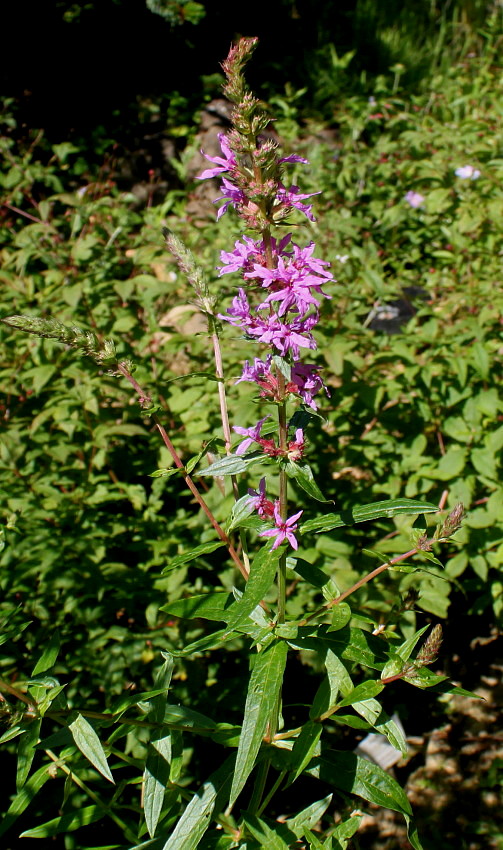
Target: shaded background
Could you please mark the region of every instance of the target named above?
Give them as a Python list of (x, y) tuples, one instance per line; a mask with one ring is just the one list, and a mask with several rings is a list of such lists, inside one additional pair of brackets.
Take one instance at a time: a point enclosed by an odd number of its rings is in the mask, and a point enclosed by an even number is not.
[(76, 4), (68, 0), (30, 0), (24, 3), (8, 3), (2, 11), (5, 37), (1, 75), (1, 95), (17, 100), (21, 125), (44, 128), (52, 140), (71, 133), (88, 134), (91, 128), (103, 123), (111, 133), (130, 133), (130, 123), (137, 117), (139, 100), (146, 97), (165, 105), (175, 91), (193, 109), (218, 92), (218, 57), (224, 57), (232, 40), (241, 35), (257, 35), (260, 40), (259, 54), (250, 69), (250, 84), (266, 92), (283, 90), (286, 80), (296, 89), (307, 88), (304, 97), (306, 108), (329, 119), (331, 101), (341, 87), (372, 90), (374, 77), (402, 62), (407, 83), (418, 86), (426, 73), (469, 47), (469, 43), (478, 37), (490, 12), (499, 5), (492, 0), (386, 0), (380, 3), (373, 0), (255, 0), (250, 5), (229, 0), (202, 3), (178, 2), (171, 0), (101, 0)]

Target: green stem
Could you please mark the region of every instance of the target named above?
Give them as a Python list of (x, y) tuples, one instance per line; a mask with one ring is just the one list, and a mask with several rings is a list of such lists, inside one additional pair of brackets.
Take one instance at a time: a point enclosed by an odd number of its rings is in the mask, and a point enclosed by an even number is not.
[(288, 772), (286, 771), (282, 771), (279, 775), (257, 811), (256, 814), (260, 817), (279, 788)]
[[(279, 558), (278, 569), (278, 623), (285, 623), (286, 609), (286, 551)], [(286, 452), (287, 446), (287, 425), (286, 402), (282, 402), (278, 407), (278, 428), (279, 446), (283, 452)], [(279, 492), (280, 512), (283, 520), (287, 520), (288, 508), (287, 479), (286, 470), (280, 466), (279, 479)], [(285, 390), (285, 380), (283, 375), (278, 372), (278, 390), (280, 397), (284, 396)]]
[(270, 759), (265, 759), (258, 767), (256, 779), (254, 785), (253, 791), (249, 806), (249, 811), (254, 814), (256, 813), (260, 805), (264, 791), (270, 766)]

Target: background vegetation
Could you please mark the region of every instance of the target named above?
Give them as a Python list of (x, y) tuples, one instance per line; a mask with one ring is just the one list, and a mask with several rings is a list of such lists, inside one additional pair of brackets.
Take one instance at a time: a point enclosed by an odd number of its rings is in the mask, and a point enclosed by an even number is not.
[[(116, 340), (119, 350), (139, 363), (138, 379), (158, 396), (179, 455), (188, 460), (218, 429), (218, 403), (205, 380), (188, 374), (212, 370), (201, 318), (160, 234), (166, 224), (187, 242), (210, 270), (238, 236), (231, 215), (216, 229), (213, 207), (196, 190), (190, 163), (204, 137), (195, 138), (201, 108), (219, 94), (218, 62), (237, 32), (258, 34), (262, 44), (251, 78), (277, 118), (274, 128), (285, 150), (305, 154), (312, 165), (302, 191), (321, 190), (312, 231), (323, 257), (331, 260), (337, 281), (320, 327), (318, 356), (332, 394), (323, 407), (323, 428), (312, 432), (310, 461), (321, 487), (342, 511), (350, 504), (402, 497), (467, 506), (464, 528), (444, 552), (445, 570), (434, 562), (424, 574), (385, 575), (358, 592), (359, 613), (390, 630), (398, 621), (405, 638), (428, 622), (443, 622), (447, 638), (440, 669), (473, 689), (494, 662), (493, 643), (503, 606), (503, 490), (500, 477), (503, 440), (501, 255), (503, 250), (501, 6), (487, 2), (427, 3), (255, 3), (252, 11), (201, 3), (109, 2), (32, 4), (28, 26), (21, 25), (19, 4), (8, 7), (11, 31), (23, 31), (23, 62), (15, 39), (7, 39), (0, 209), (2, 314), (48, 315)], [(172, 462), (124, 384), (55, 343), (2, 330), (1, 386), (2, 617), (5, 625), (0, 677), (13, 687), (31, 676), (42, 647), (57, 633), (61, 648), (50, 674), (65, 684), (68, 703), (101, 713), (126, 695), (151, 691), (163, 650), (175, 650), (207, 633), (206, 621), (179, 619), (160, 610), (167, 600), (236, 583), (234, 569), (215, 552), (165, 572), (174, 557), (209, 539), (209, 529), (177, 478), (150, 477)], [(304, 557), (345, 589), (371, 568), (371, 546), (386, 556), (406, 551), (411, 520), (402, 517), (315, 536)], [(207, 713), (214, 683), (230, 724), (240, 722), (243, 661), (234, 643), (215, 655), (180, 660), (172, 685), (173, 701)], [(65, 810), (89, 805), (86, 788), (59, 778), (22, 803), (15, 796), (15, 739), (6, 732), (3, 758), (18, 806), (1, 825), (9, 849), (27, 845), (16, 836)], [(485, 796), (476, 818), (425, 823), (425, 848), (497, 847), (501, 830), (490, 797), (501, 780), (501, 761), (485, 777)], [(125, 781), (106, 824), (60, 830), (51, 846), (66, 848), (127, 847), (139, 807), (139, 795), (123, 763)], [(405, 703), (399, 682), (388, 694), (388, 714), (398, 709), (408, 734), (422, 734), (446, 722), (449, 706), (419, 691), (415, 706)], [(256, 416), (249, 389), (232, 381), (251, 349), (228, 333), (226, 367), (235, 423)], [(214, 754), (210, 741), (205, 755), (184, 751), (187, 786), (205, 777)], [(320, 593), (306, 583), (291, 601), (291, 617), (314, 607)], [(215, 484), (205, 495), (217, 518), (224, 521), (232, 503)], [(132, 765), (143, 755), (146, 738), (131, 728), (126, 751)], [(318, 673), (299, 655), (299, 678), (311, 689)], [(458, 178), (454, 170), (469, 164), (481, 172), (477, 180)], [(216, 282), (224, 308), (233, 284), (224, 279)], [(416, 209), (404, 199), (409, 190), (423, 195)], [(100, 784), (90, 768), (81, 767), (80, 779)], [(6, 691), (5, 713), (19, 709)], [(292, 719), (299, 693), (291, 693)], [(346, 732), (348, 749), (358, 743)]]

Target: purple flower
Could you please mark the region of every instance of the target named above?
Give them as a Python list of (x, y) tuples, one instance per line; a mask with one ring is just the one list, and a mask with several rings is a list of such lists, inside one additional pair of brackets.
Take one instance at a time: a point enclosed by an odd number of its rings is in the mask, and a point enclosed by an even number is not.
[(413, 208), (418, 208), (425, 202), (425, 197), (419, 193), (411, 190), (406, 193), (405, 197), (405, 201)]
[(296, 162), (306, 164), (310, 162), (299, 155), (291, 154), (291, 155), (279, 159), (277, 163), (289, 163)]
[(316, 349), (316, 343), (310, 332), (311, 328), (317, 323), (318, 315), (308, 317), (302, 320), (297, 319), (289, 324), (283, 323), (277, 315), (273, 314), (265, 320), (258, 320), (253, 327), (246, 328), (249, 335), (256, 337), (261, 342), (272, 345), (284, 356), (291, 351), (293, 358), (298, 359), (300, 353), (299, 348), (305, 348)]
[(241, 287), (238, 291), (238, 295), (233, 298), (232, 302), (232, 306), (228, 308), (228, 315), (218, 314), (218, 318), (227, 321), (234, 326), (241, 327), (247, 329), (255, 324), (254, 318), (251, 314), (251, 310), (245, 290)]
[(227, 198), (226, 202), (219, 209), (217, 213), (217, 221), (226, 212), (229, 206), (237, 206), (245, 203), (246, 197), (242, 191), (228, 180), (226, 178), (222, 178), (222, 184), (220, 188), (223, 192), (222, 196), (221, 196), (213, 202), (218, 204), (218, 201)]
[(462, 179), (468, 179), (475, 180), (479, 178), (481, 174), (480, 170), (471, 165), (468, 165), (455, 169), (455, 175)]
[(298, 550), (298, 544), (294, 534), (297, 529), (297, 521), (303, 513), (303, 509), (286, 520), (282, 519), (279, 508), (279, 503), (276, 502), (274, 510), (275, 527), (262, 532), (260, 536), (276, 538), (271, 548), (271, 551), (279, 547), (286, 539), (290, 544), (294, 550)]
[(195, 179), (209, 179), (231, 170), (236, 167), (236, 162), (235, 157), (228, 144), (225, 134), (221, 133), (218, 137), (223, 155), (223, 157), (213, 157), (206, 154), (202, 151), (201, 152), (205, 158), (209, 161), (217, 164), (215, 168), (206, 169)]
[(282, 316), (291, 309), (303, 316), (307, 313), (311, 306), (318, 307), (320, 302), (312, 295), (312, 290), (325, 297), (330, 298), (321, 288), (322, 284), (332, 279), (331, 275), (322, 267), (330, 263), (311, 257), (315, 244), (311, 244), (303, 249), (293, 243), (293, 252), (285, 257), (279, 257), (276, 267), (272, 269), (254, 262), (253, 270), (244, 274), (245, 279), (261, 278), (263, 287), (268, 287), (272, 290), (263, 303), (258, 309), (265, 309), (272, 301), (281, 301), (277, 315)]
[(277, 193), (277, 199), (281, 205), (288, 210), (295, 208), (302, 212), (310, 220), (314, 222), (315, 219), (312, 213), (312, 205), (303, 204), (302, 201), (314, 195), (321, 194), (321, 192), (317, 192), (306, 194), (301, 194), (299, 189), (296, 185), (292, 186), (287, 190), (281, 183)]
[(317, 410), (317, 406), (312, 397), (322, 389), (329, 395), (328, 390), (321, 378), (317, 373), (320, 371), (320, 367), (312, 364), (304, 364), (300, 362), (295, 362), (291, 368), (291, 384), (295, 386), (295, 391), (300, 396), (304, 403), (314, 410)]
[(266, 498), (266, 481), (264, 477), (260, 481), (258, 491), (249, 488), (248, 493), (251, 498), (247, 501), (253, 506), (253, 510), (257, 511), (259, 517), (264, 518), (272, 518), (274, 514), (274, 504)]
[[(234, 251), (230, 252), (222, 251), (220, 257), (223, 264), (220, 268), (219, 275), (240, 271), (247, 272), (251, 271), (255, 263), (259, 265), (266, 265), (265, 244), (262, 242), (243, 235), (243, 241), (237, 240), (235, 243)], [(287, 255), (284, 249), (291, 239), (291, 234), (287, 234), (278, 244), (274, 238), (271, 238), (271, 245), (273, 256)]]
[(261, 430), (264, 422), (270, 417), (267, 415), (254, 426), (248, 429), (238, 426), (234, 426), (233, 430), (237, 433), (247, 438), (237, 447), (236, 455), (240, 455), (244, 454), (249, 446), (261, 439)]
[(272, 355), (268, 355), (264, 363), (260, 358), (255, 358), (253, 362), (253, 366), (250, 366), (249, 361), (245, 361), (241, 377), (235, 382), (236, 384), (245, 381), (256, 383), (268, 381), (272, 378), (272, 374), (270, 370), (270, 366), (272, 359)]
[(238, 240), (235, 242), (234, 251), (231, 252), (221, 251), (220, 258), (223, 265), (219, 269), (219, 275), (236, 272), (242, 270), (247, 271), (252, 268), (254, 262), (258, 262), (262, 255), (261, 250), (261, 243), (245, 235), (242, 241)]

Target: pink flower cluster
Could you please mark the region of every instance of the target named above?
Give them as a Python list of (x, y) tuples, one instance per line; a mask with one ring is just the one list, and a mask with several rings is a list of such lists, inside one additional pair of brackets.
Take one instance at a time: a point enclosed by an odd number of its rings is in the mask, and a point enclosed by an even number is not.
[[(261, 396), (282, 404), (288, 395), (296, 395), (309, 408), (317, 410), (314, 396), (323, 389), (327, 392), (316, 365), (300, 362), (301, 349), (316, 349), (312, 330), (318, 322), (321, 298), (331, 298), (322, 288), (334, 279), (327, 268), (330, 264), (314, 257), (315, 242), (302, 247), (292, 241), (291, 232), (278, 241), (270, 236), (270, 225), (282, 223), (294, 209), (313, 221), (312, 206), (304, 202), (312, 195), (301, 194), (297, 186), (285, 187), (280, 178), (283, 163), (308, 162), (297, 154), (277, 159), (270, 142), (259, 143), (257, 148), (243, 156), (239, 134), (234, 131), (227, 136), (219, 134), (222, 156), (205, 156), (214, 166), (202, 172), (198, 179), (220, 177), (223, 203), (218, 212), (218, 219), (232, 205), (250, 228), (258, 231), (263, 238), (255, 239), (245, 235), (235, 242), (234, 250), (221, 252), (220, 276), (238, 272), (244, 281), (226, 314), (218, 317), (240, 329), (246, 337), (269, 347), (270, 352), (265, 359), (255, 358), (252, 365), (246, 361), (239, 381), (251, 381), (259, 387)], [(255, 443), (267, 456), (297, 463), (303, 458), (305, 439), (302, 428), (296, 428), (294, 437), (280, 447), (271, 439), (261, 435), (267, 416), (251, 428), (233, 427), (244, 438), (235, 454), (243, 456)], [(275, 538), (273, 550), (285, 540), (297, 549), (294, 533), (301, 511), (288, 519), (281, 519), (279, 505), (274, 505), (265, 498), (265, 482), (257, 493), (250, 491), (259, 516), (274, 521), (274, 528), (262, 534)], [(250, 162), (259, 162), (262, 158), (267, 165), (264, 169), (250, 167)]]

